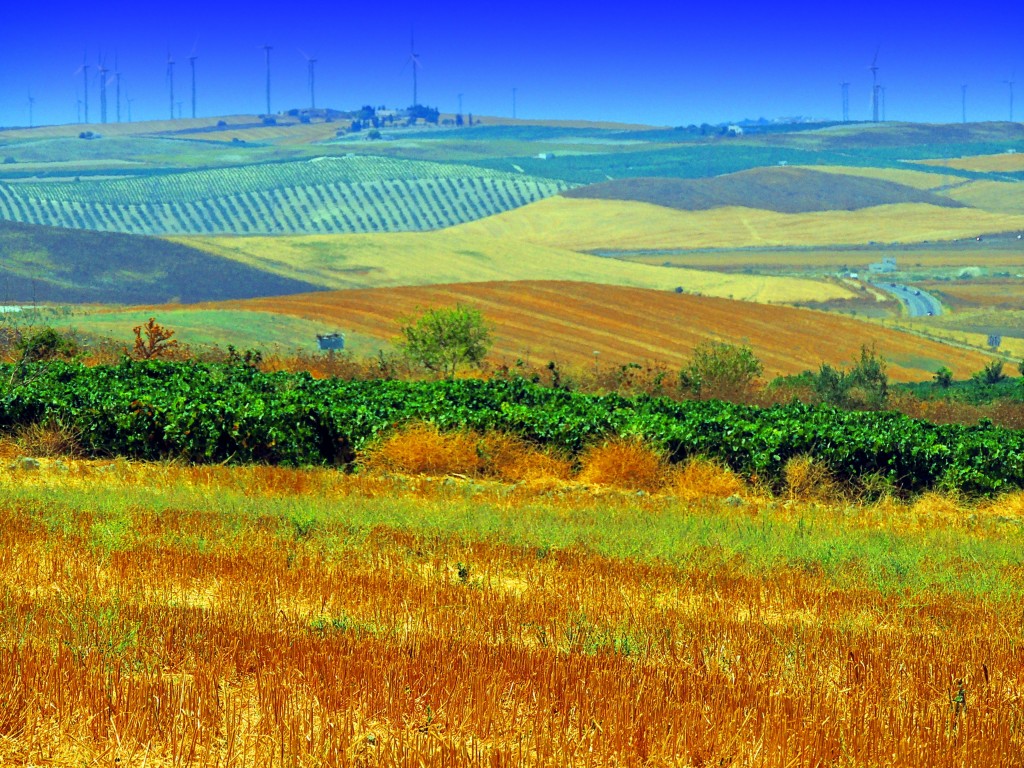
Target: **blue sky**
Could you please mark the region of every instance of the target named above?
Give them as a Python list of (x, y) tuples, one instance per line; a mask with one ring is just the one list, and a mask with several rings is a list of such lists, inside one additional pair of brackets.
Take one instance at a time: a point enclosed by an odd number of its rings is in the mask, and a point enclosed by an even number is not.
[[(591, 119), (670, 125), (798, 115), (829, 119), (841, 117), (841, 82), (849, 81), (851, 119), (870, 118), (871, 61), (876, 49), (888, 120), (960, 122), (961, 84), (966, 83), (969, 120), (1008, 119), (1010, 77), (1017, 78), (1015, 119), (1024, 120), (1024, 2), (1000, 0), (967, 4), (867, 2), (842, 6), (821, 2), (728, 3), (570, 2), (541, 4), (528, 0), (513, 4), (357, 0), (353, 2), (242, 4), (180, 0), (160, 6), (112, 0), (102, 4), (5, 2), (0, 10), (0, 125), (27, 125), (29, 92), (35, 99), (35, 123), (74, 122), (83, 79), (75, 74), (85, 55), (94, 76), (101, 53), (111, 68), (116, 54), (134, 119), (165, 118), (169, 110), (165, 72), (168, 49), (176, 62), (176, 99), (189, 114), (188, 55), (196, 51), (199, 115), (263, 112), (265, 105), (263, 43), (272, 45), (272, 108), (276, 111), (309, 104), (304, 51), (317, 57), (317, 105), (346, 109), (369, 103), (403, 107), (412, 102), (412, 75), (407, 61), (412, 27), (421, 60), (419, 102), (454, 112), (461, 92), (466, 113), (511, 115), (514, 87), (518, 117)], [(93, 76), (89, 96), (91, 121), (99, 122), (99, 84)], [(108, 120), (115, 114), (112, 84), (108, 91)]]

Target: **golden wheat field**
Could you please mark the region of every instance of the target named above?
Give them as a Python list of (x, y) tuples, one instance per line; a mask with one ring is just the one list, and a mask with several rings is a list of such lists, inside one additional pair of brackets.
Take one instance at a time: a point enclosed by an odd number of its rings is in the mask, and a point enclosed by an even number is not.
[(892, 168), (880, 168), (852, 166), (818, 165), (811, 166), (789, 166), (795, 168), (828, 173), (850, 175), (865, 178), (882, 180), (901, 184), (921, 190), (937, 190), (961, 184), (966, 181), (963, 177), (954, 175), (915, 170)]
[[(934, 495), (911, 502), (846, 503), (807, 462), (788, 471), (789, 487), (774, 497), (700, 461), (669, 474), (662, 460), (629, 443), (594, 451), (571, 483), (547, 469), (516, 485), (451, 475), (465, 449), (427, 434), (381, 444), (365, 473), (46, 460), (39, 469), (0, 469), (0, 762), (10, 765), (233, 766), (1014, 766), (1024, 749), (1024, 633), (1019, 606), (1022, 496), (970, 506)], [(441, 449), (450, 460), (427, 475), (393, 474)], [(617, 481), (640, 474), (653, 480), (643, 494)]]
[(820, 213), (787, 214), (744, 208), (730, 207), (696, 212), (675, 210), (644, 203), (554, 197), (481, 220), (457, 226), (453, 231), (581, 251), (720, 248), (748, 248), (770, 246), (819, 246), (873, 243), (905, 243), (972, 238), (982, 234), (1024, 230), (1024, 215), (996, 214), (969, 208), (952, 209), (924, 204), (903, 204), (879, 206), (853, 211), (831, 211)]
[(778, 303), (851, 299), (853, 291), (833, 282), (801, 278), (730, 275), (701, 270), (668, 269), (619, 261), (509, 237), (459, 232), (457, 228), (440, 231), (372, 234), (287, 237), (186, 237), (169, 239), (284, 276), (338, 289), (479, 282), (501, 280), (569, 280), (670, 290), (680, 285), (690, 292), (753, 301)]
[(822, 362), (843, 366), (858, 357), (862, 345), (874, 346), (889, 362), (889, 374), (897, 381), (925, 380), (943, 365), (965, 373), (979, 370), (990, 359), (980, 351), (966, 350), (836, 314), (657, 291), (583, 283), (523, 281), (326, 292), (204, 305), (197, 309), (248, 310), (299, 317), (364, 336), (390, 339), (398, 336), (401, 319), (424, 308), (462, 303), (476, 307), (494, 326), (494, 345), (489, 359), (494, 364), (510, 364), (518, 358), (542, 364), (549, 360), (587, 368), (649, 362), (676, 368), (684, 364), (698, 343), (710, 339), (749, 345), (764, 364), (766, 376), (794, 374), (818, 368)]

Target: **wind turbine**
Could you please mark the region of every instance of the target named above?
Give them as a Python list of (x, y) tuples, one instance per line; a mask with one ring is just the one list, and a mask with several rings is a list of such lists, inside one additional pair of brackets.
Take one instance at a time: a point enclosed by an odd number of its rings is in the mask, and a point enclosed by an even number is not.
[(849, 123), (849, 82), (844, 81), (840, 83), (841, 87), (842, 107), (842, 119), (843, 123)]
[(414, 33), (411, 32), (410, 41), (410, 56), (408, 62), (412, 65), (413, 85), (413, 107), (418, 106), (418, 71), (422, 66), (419, 56), (415, 51), (415, 46)]
[(166, 75), (169, 91), (169, 109), (170, 119), (174, 120), (174, 109), (175, 105), (174, 90), (174, 67), (175, 63), (168, 49)]
[(271, 116), (271, 80), (270, 57), (270, 53), (273, 47), (268, 44), (264, 44), (262, 47), (265, 52), (266, 66), (266, 114)]
[(873, 122), (879, 122), (879, 86), (877, 82), (877, 73), (879, 69), (877, 62), (880, 46), (876, 50), (871, 66), (869, 68), (872, 74), (872, 118)]
[(196, 118), (196, 72), (195, 63), (198, 57), (196, 54), (196, 44), (195, 44), (188, 58), (191, 72), (191, 114), (192, 118)]
[(33, 113), (35, 100), (30, 90), (28, 96), (29, 120), (29, 128), (34, 127)]
[(99, 80), (100, 90), (100, 101), (101, 121), (102, 125), (107, 123), (107, 99), (106, 92), (107, 80), (106, 75), (109, 71), (106, 67), (103, 59), (101, 56), (97, 68), (97, 76)]
[(962, 117), (962, 121), (965, 125), (967, 121), (966, 116), (967, 83), (963, 83), (961, 86), (961, 99)]
[(128, 96), (127, 87), (125, 90), (125, 100), (127, 107), (127, 114), (128, 122), (131, 123), (132, 121), (132, 112), (131, 107), (134, 100)]
[(310, 96), (311, 111), (316, 109), (315, 94), (315, 65), (319, 62), (315, 56), (311, 57), (300, 49), (300, 52), (307, 62), (307, 77)]
[(119, 67), (117, 54), (115, 53), (114, 79), (115, 85), (116, 109), (116, 120), (119, 124), (121, 121), (121, 74)]
[(75, 71), (75, 74), (82, 74), (83, 78), (84, 96), (83, 102), (84, 110), (84, 123), (89, 124), (89, 109), (88, 94), (89, 90), (88, 71), (90, 67), (86, 60), (87, 54), (83, 54), (83, 62), (79, 68)]
[(1013, 73), (1009, 80), (1003, 82), (1009, 86), (1009, 118), (1010, 122), (1014, 122), (1014, 97), (1015, 73)]

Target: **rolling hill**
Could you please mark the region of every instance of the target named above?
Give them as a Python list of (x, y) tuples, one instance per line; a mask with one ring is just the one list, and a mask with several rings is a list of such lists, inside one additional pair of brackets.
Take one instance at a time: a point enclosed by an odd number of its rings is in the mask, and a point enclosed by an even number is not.
[(767, 375), (790, 374), (817, 368), (823, 361), (840, 366), (857, 358), (862, 344), (873, 344), (890, 362), (889, 374), (896, 380), (926, 380), (943, 364), (963, 375), (978, 370), (990, 359), (980, 352), (966, 351), (907, 333), (838, 315), (780, 306), (769, 306), (626, 287), (555, 281), (531, 281), (446, 285), (385, 289), (340, 291), (204, 305), (201, 310), (248, 311), (258, 315), (279, 314), (320, 323), (322, 327), (344, 331), (360, 340), (357, 353), (374, 354), (366, 339), (377, 338), (380, 346), (397, 336), (399, 319), (422, 308), (462, 303), (477, 307), (495, 326), (495, 344), (490, 360), (511, 365), (519, 358), (541, 366), (549, 360), (578, 366), (662, 363), (674, 369), (681, 366), (698, 343), (710, 339), (750, 345), (764, 363)]
[(973, 238), (981, 234), (1024, 230), (1024, 215), (1008, 216), (967, 208), (949, 208), (917, 203), (879, 206), (855, 211), (833, 211), (791, 214), (737, 207), (731, 207), (702, 211), (682, 211), (642, 202), (576, 199), (558, 197), (457, 227), (455, 231), (583, 251), (678, 250), (721, 248), (850, 245), (873, 243), (906, 243)]
[(741, 207), (793, 214), (839, 210), (858, 210), (876, 206), (911, 203), (927, 204), (943, 207), (964, 207), (960, 203), (929, 192), (887, 180), (865, 178), (847, 174), (834, 174), (803, 168), (771, 167), (750, 170), (701, 180), (656, 178), (621, 179), (568, 190), (561, 195), (568, 198), (636, 201), (682, 210), (697, 211), (728, 207)]
[(32, 301), (67, 303), (160, 303), (169, 301), (190, 302), (279, 295), (320, 289), (320, 284), (281, 276), (176, 243), (129, 235), (70, 230), (0, 221), (0, 282), (4, 303), (22, 303)]
[(565, 183), (465, 166), (367, 156), (324, 157), (307, 160), (123, 178), (56, 182), (0, 183), (0, 219), (68, 228), (143, 234), (296, 234), (431, 230), (443, 228), (528, 204), (568, 188)]
[(509, 237), (450, 229), (437, 232), (259, 238), (177, 238), (173, 240), (258, 269), (334, 289), (343, 289), (504, 280), (573, 280), (670, 290), (680, 287), (688, 292), (760, 302), (790, 303), (852, 298), (853, 290), (833, 282), (789, 277), (759, 277), (627, 263)]

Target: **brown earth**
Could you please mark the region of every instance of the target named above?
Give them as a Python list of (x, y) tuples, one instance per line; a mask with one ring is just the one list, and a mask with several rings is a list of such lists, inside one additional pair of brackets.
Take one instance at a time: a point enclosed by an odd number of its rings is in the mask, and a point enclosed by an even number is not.
[(677, 368), (684, 364), (697, 344), (710, 339), (749, 345), (763, 362), (766, 376), (787, 375), (817, 369), (822, 362), (844, 366), (859, 356), (861, 345), (874, 345), (889, 362), (889, 375), (897, 381), (927, 380), (942, 365), (961, 371), (978, 370), (990, 359), (981, 352), (965, 350), (859, 320), (817, 311), (641, 289), (584, 283), (527, 281), (443, 285), (385, 289), (337, 291), (222, 303), (206, 307), (273, 312), (323, 321), (348, 332), (390, 339), (398, 336), (400, 319), (424, 308), (463, 304), (477, 307), (494, 326), (493, 362), (512, 365), (518, 358), (536, 366), (552, 359), (564, 365), (605, 367), (647, 362)]

